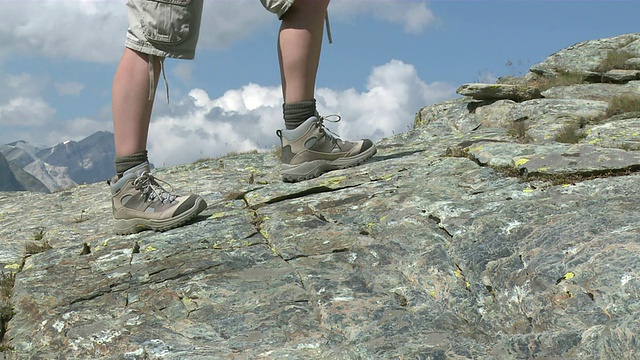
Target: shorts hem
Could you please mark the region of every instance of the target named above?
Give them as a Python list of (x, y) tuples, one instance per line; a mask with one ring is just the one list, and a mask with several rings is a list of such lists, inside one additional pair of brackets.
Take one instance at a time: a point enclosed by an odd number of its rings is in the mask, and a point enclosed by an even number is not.
[(151, 55), (161, 57), (190, 60), (195, 58), (195, 52), (183, 51), (177, 51), (170, 49), (161, 49), (146, 41), (142, 41), (131, 37), (132, 36), (127, 36), (124, 46), (132, 50)]
[(280, 10), (280, 11), (277, 12), (277, 16), (279, 20), (282, 20), (282, 18), (285, 14), (290, 8), (293, 4), (294, 1), (292, 0), (291, 1), (287, 1)]

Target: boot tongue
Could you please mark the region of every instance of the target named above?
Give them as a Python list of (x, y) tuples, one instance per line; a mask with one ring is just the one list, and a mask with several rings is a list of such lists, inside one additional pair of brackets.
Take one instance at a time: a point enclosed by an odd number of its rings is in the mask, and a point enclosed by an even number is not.
[(144, 171), (148, 172), (150, 171), (150, 167), (149, 163), (146, 161), (132, 168), (125, 171), (123, 175), (134, 174), (139, 177)]

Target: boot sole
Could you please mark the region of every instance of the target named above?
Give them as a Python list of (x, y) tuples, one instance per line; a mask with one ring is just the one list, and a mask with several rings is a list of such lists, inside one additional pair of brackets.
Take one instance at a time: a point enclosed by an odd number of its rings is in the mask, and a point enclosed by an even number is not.
[(312, 179), (330, 171), (352, 167), (356, 166), (361, 164), (376, 154), (377, 150), (374, 145), (365, 151), (355, 156), (333, 160), (318, 160), (310, 161), (300, 164), (294, 165), (282, 164), (282, 177), (284, 182), (297, 182)]
[(151, 230), (160, 232), (179, 227), (203, 211), (207, 208), (207, 204), (202, 198), (198, 198), (193, 207), (178, 216), (172, 218), (160, 220), (154, 219), (135, 218), (129, 219), (116, 219), (114, 228), (117, 235), (122, 235), (133, 234), (147, 230)]

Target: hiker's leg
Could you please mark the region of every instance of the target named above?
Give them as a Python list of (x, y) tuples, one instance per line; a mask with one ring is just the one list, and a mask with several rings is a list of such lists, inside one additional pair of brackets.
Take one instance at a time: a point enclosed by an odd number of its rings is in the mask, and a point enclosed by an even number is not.
[(278, 39), (278, 52), (282, 82), (282, 89), (285, 103), (292, 103), (314, 99), (316, 76), (318, 68), (323, 38), (323, 27), (329, 0), (296, 0), (282, 17), (282, 21)]
[[(150, 87), (150, 67), (148, 55), (130, 49), (126, 47), (114, 76), (112, 94), (112, 106), (116, 155), (123, 156), (141, 152), (146, 149), (148, 131), (154, 99), (149, 97)], [(154, 80), (152, 84), (157, 84), (160, 70), (160, 58), (153, 57)]]

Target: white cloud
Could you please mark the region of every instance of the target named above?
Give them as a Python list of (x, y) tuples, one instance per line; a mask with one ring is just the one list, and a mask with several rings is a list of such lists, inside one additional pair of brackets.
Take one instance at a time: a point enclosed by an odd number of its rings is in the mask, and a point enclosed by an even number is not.
[(99, 131), (109, 131), (113, 132), (113, 126), (110, 119), (103, 119), (101, 120), (81, 117), (54, 124), (50, 123), (45, 127), (46, 131), (40, 132), (40, 135), (37, 139), (36, 143), (43, 143), (50, 146), (67, 140), (79, 141)]
[(85, 87), (83, 83), (72, 81), (68, 82), (60, 83), (55, 83), (55, 88), (59, 95), (66, 96), (76, 96), (80, 94)]
[[(0, 58), (18, 53), (99, 63), (115, 63), (121, 55), (128, 25), (125, 2), (110, 0), (79, 0), (71, 1), (49, 0), (22, 0), (20, 1), (2, 1), (0, 15)], [(264, 10), (257, 0), (220, 1), (205, 0), (199, 48), (224, 48), (258, 31), (276, 20), (275, 16)], [(338, 21), (348, 21), (349, 17), (359, 14), (373, 15), (380, 20), (402, 25), (407, 33), (420, 33), (437, 19), (424, 1), (367, 1), (343, 0), (332, 3), (330, 7), (330, 15)]]
[(55, 113), (55, 109), (51, 107), (43, 100), (39, 98), (17, 97), (10, 99), (6, 104), (0, 104), (0, 125), (4, 126), (9, 125), (32, 126), (40, 126), (50, 121)]
[(43, 89), (45, 89), (49, 82), (48, 77), (39, 77), (26, 73), (22, 73), (18, 75), (4, 74), (0, 72), (0, 84), (4, 85), (0, 87), (0, 102), (16, 96), (23, 96), (32, 97), (40, 94)]
[(391, 0), (367, 1), (353, 0), (332, 1), (329, 11), (330, 17), (343, 21), (349, 21), (349, 18), (359, 14), (369, 14), (380, 20), (396, 24), (403, 26), (405, 32), (411, 34), (418, 34), (424, 32), (427, 27), (439, 21), (435, 15), (427, 6), (425, 1), (405, 1), (399, 0), (395, 1)]
[(339, 123), (338, 133), (348, 138), (369, 137), (376, 139), (405, 131), (412, 126), (416, 111), (422, 106), (451, 98), (455, 95), (455, 86), (446, 83), (438, 82), (427, 84), (420, 79), (414, 66), (397, 60), (393, 60), (388, 63), (374, 68), (368, 80), (366, 92), (358, 93), (354, 90), (339, 92), (328, 89), (318, 89), (318, 100), (320, 104), (320, 111), (326, 114), (331, 113), (338, 113), (347, 121)]
[[(0, 141), (4, 143), (22, 139), (29, 140), (33, 135), (35, 129), (39, 129), (52, 120), (56, 112), (54, 108), (43, 99), (42, 94), (50, 80), (45, 77), (39, 77), (24, 73), (17, 75), (0, 73), (0, 94)], [(29, 128), (29, 132), (24, 130)]]
[(126, 31), (126, 13), (123, 1), (26, 1), (3, 1), (0, 16), (0, 41), (3, 45), (0, 55), (21, 53), (41, 55), (51, 58), (63, 58), (102, 63), (115, 61), (121, 53)]
[[(265, 87), (255, 84), (248, 84), (240, 89), (230, 90), (217, 99), (211, 99), (205, 90), (193, 89), (187, 98), (179, 100), (170, 111), (164, 111), (152, 120), (149, 137), (149, 149), (151, 160), (159, 166), (167, 166), (194, 161), (200, 158), (219, 156), (231, 151), (244, 151), (254, 149), (269, 149), (280, 142), (274, 132), (283, 126), (281, 105), (282, 99), (280, 87)], [(450, 84), (435, 82), (427, 85), (420, 79), (414, 66), (397, 60), (388, 63), (373, 69), (364, 92), (359, 92), (353, 89), (339, 91), (323, 88), (317, 90), (318, 110), (325, 115), (336, 113), (342, 116), (343, 120), (335, 124), (327, 123), (328, 127), (345, 139), (370, 138), (374, 140), (407, 130), (413, 123), (415, 112), (422, 106), (454, 97), (456, 87)]]
[[(59, 58), (101, 63), (108, 63), (117, 61), (122, 53), (128, 24), (125, 1), (101, 0), (82, 0), (70, 1), (48, 0), (24, 0), (20, 1), (3, 1), (1, 5), (0, 18), (0, 41), (3, 45), (0, 51), (0, 57), (18, 53), (42, 55), (51, 58)], [(199, 43), (201, 48), (221, 48), (249, 35), (272, 20), (257, 1), (207, 1), (204, 6), (203, 21)]]
[(54, 87), (60, 95), (80, 95), (84, 88), (84, 84), (72, 81), (60, 83), (52, 83), (48, 76), (36, 76), (28, 73), (12, 74), (5, 74), (0, 71), (0, 84), (5, 85), (0, 88), (0, 143), (7, 143), (18, 140), (25, 140), (34, 144), (51, 145), (67, 140), (80, 140), (96, 131), (112, 129), (110, 105), (107, 109), (98, 112), (97, 118), (103, 120), (99, 121), (85, 118), (76, 118), (69, 120), (56, 119), (59, 115), (55, 104), (50, 103), (45, 96), (47, 88)]

